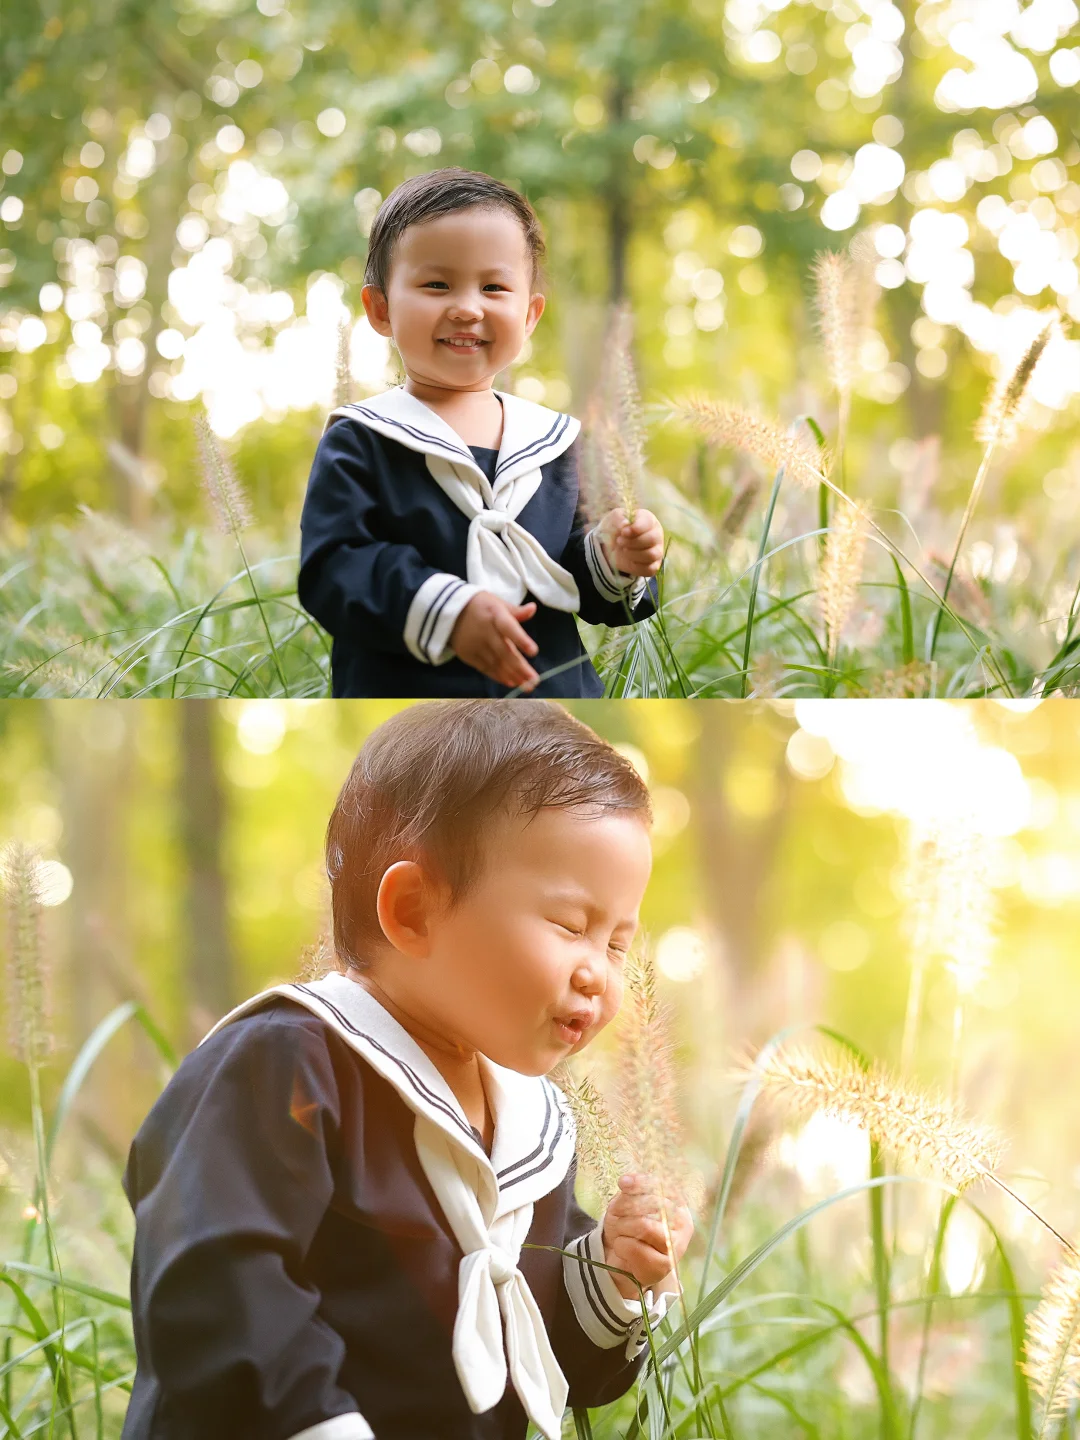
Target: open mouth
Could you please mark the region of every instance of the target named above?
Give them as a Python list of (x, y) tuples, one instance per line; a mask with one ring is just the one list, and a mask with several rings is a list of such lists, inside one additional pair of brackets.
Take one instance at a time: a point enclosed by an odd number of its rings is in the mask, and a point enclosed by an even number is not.
[(453, 351), (463, 354), (473, 354), (480, 350), (486, 342), (481, 340), (472, 341), (468, 342), (450, 339), (443, 339), (438, 342)]
[(573, 1020), (555, 1019), (553, 1022), (562, 1040), (567, 1044), (576, 1045), (581, 1039), (585, 1031), (585, 1022), (581, 1020)]

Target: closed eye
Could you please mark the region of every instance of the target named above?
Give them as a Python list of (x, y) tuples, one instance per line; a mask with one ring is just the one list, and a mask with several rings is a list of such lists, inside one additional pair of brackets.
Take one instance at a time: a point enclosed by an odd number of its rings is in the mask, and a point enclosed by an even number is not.
[[(433, 285), (446, 285), (447, 282), (432, 280), (434, 281), (425, 282), (421, 288), (427, 288)], [(489, 282), (489, 284), (482, 288), (487, 289), (492, 287), (490, 286), (495, 286), (497, 288), (504, 289), (508, 288), (498, 284), (498, 282)]]

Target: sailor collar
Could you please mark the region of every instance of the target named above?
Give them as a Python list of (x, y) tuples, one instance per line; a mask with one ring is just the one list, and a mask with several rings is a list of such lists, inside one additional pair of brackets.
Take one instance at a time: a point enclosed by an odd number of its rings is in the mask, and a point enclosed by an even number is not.
[[(443, 417), (400, 385), (360, 402), (344, 404), (329, 412), (323, 431), (339, 417), (348, 417), (420, 454), (435, 456), (469, 468), (485, 480), (484, 473), (467, 445)], [(504, 425), (492, 484), (499, 489), (562, 454), (576, 440), (582, 425), (577, 418), (507, 392), (493, 390), (503, 407)]]
[(490, 1223), (550, 1193), (565, 1179), (575, 1152), (575, 1126), (563, 1093), (546, 1077), (526, 1076), (478, 1056), (495, 1125), (491, 1157), (487, 1155), (444, 1077), (410, 1035), (362, 985), (334, 971), (319, 980), (273, 985), (233, 1009), (210, 1030), (201, 1043), (229, 1023), (263, 1006), (273, 996), (283, 997), (312, 1011), (391, 1084), (410, 1109), (432, 1122), (460, 1153), (475, 1163), (480, 1189), (477, 1197)]

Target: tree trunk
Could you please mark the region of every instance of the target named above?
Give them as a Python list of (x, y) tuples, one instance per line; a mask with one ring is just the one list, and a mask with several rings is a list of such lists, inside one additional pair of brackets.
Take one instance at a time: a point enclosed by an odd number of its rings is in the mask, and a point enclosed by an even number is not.
[[(771, 877), (777, 853), (786, 828), (792, 784), (780, 743), (776, 747), (775, 773), (776, 801), (770, 813), (757, 820), (734, 813), (724, 789), (729, 757), (742, 727), (732, 727), (732, 709), (714, 702), (700, 705), (701, 733), (696, 749), (695, 804), (699, 832), (704, 906), (712, 930), (721, 942), (721, 964), (725, 973), (728, 1032), (750, 1037), (767, 1025), (769, 1017), (760, 1012), (756, 990), (762, 969), (764, 945), (768, 937), (768, 926), (762, 903), (763, 892)], [(767, 723), (766, 716), (758, 709), (743, 719), (751, 726)]]
[(220, 775), (216, 701), (191, 699), (175, 702), (179, 713), (179, 763), (177, 777), (177, 801), (181, 842), (185, 864), (185, 890), (183, 952), (190, 1011), (189, 1029), (193, 1042), (235, 1004), (234, 962), (228, 924), (227, 889), (222, 867), (222, 845), (225, 817), (225, 807)]
[(174, 134), (159, 144), (160, 164), (148, 183), (147, 216), (150, 228), (142, 254), (148, 272), (144, 299), (152, 315), (150, 326), (140, 337), (146, 348), (146, 363), (140, 376), (129, 378), (114, 373), (111, 395), (114, 415), (115, 438), (109, 452), (124, 514), (135, 527), (143, 527), (149, 518), (152, 485), (145, 471), (144, 457), (150, 376), (156, 354), (156, 340), (163, 327), (161, 309), (167, 298), (179, 201), (178, 191), (185, 174), (182, 158), (186, 147), (182, 137)]
[[(609, 253), (609, 299), (613, 306), (625, 296), (627, 287), (626, 260), (631, 228), (630, 206), (626, 188), (626, 157), (618, 156), (610, 178), (607, 196)], [(625, 76), (617, 75), (612, 87), (609, 106), (610, 122), (613, 127), (621, 128), (628, 117), (630, 86)]]

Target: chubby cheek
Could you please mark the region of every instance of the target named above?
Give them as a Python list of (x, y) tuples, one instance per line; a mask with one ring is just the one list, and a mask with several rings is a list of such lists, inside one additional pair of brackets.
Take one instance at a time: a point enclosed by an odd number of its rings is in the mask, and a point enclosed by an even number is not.
[(599, 1015), (596, 1024), (588, 1031), (569, 1053), (575, 1055), (587, 1048), (617, 1015), (621, 1005), (623, 993), (623, 983), (621, 977), (610, 977), (604, 994), (600, 1001)]

